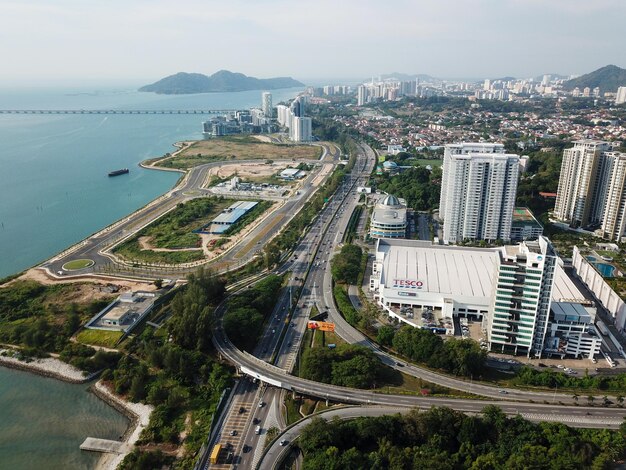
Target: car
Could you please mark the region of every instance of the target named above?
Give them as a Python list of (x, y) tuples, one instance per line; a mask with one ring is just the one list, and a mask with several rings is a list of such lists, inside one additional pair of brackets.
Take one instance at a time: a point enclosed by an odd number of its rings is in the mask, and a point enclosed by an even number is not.
[(250, 451), (251, 450), (251, 446), (250, 446), (246, 444), (246, 445), (243, 446), (243, 452), (246, 453)]
[(395, 364), (400, 367), (404, 367), (404, 364), (400, 362), (396, 362)]
[(503, 394), (508, 394), (508, 391), (502, 389), (498, 391), (500, 392), (498, 393)]
[(265, 406), (265, 402), (261, 401), (260, 401), (258, 405), (259, 408), (261, 408)]
[(231, 430), (229, 434), (231, 435), (229, 436), (235, 436), (237, 435), (237, 431), (235, 430)]
[(254, 418), (253, 419), (253, 424), (257, 425), (256, 424), (260, 423), (260, 419), (256, 417)]
[(286, 446), (288, 442), (286, 439), (282, 439), (280, 442), (280, 446)]
[(239, 414), (243, 414), (246, 410), (244, 407), (240, 407), (239, 410)]

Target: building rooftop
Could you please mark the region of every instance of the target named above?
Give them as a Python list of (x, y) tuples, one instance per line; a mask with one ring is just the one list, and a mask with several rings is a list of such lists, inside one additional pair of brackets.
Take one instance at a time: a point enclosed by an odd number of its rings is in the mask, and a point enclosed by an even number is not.
[(385, 251), (386, 255), (383, 264), (383, 276), (380, 283), (388, 287), (394, 287), (395, 280), (409, 280), (422, 282), (421, 291), (475, 297), (489, 297), (492, 292), (496, 260), (497, 253), (491, 249), (483, 249), (452, 247), (433, 245), (428, 242), (415, 242), (407, 240), (380, 240), (378, 247), (379, 251)]
[(585, 306), (579, 303), (559, 302), (552, 302), (551, 307), (554, 320), (558, 322), (564, 322), (591, 323), (593, 320), (592, 316)]
[(532, 225), (538, 228), (542, 228), (542, 226), (536, 219), (532, 213), (528, 208), (524, 207), (515, 207), (513, 213), (512, 226), (527, 226)]
[(552, 296), (553, 300), (558, 302), (565, 301), (585, 301), (587, 300), (566, 273), (561, 266), (557, 265), (555, 269)]
[(251, 209), (257, 205), (257, 202), (251, 201), (238, 201), (230, 206), (229, 208), (225, 209), (213, 220), (213, 224), (224, 224), (229, 225), (234, 223), (242, 216)]

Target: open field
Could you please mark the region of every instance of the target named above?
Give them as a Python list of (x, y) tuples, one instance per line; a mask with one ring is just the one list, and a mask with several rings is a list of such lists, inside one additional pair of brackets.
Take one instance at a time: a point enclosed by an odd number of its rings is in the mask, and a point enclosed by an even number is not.
[(231, 136), (214, 139), (197, 141), (182, 150), (172, 158), (163, 161), (157, 165), (168, 168), (187, 169), (201, 164), (224, 160), (277, 159), (318, 159), (321, 155), (322, 150), (319, 146), (301, 145), (273, 144), (260, 141), (250, 136)]
[(122, 335), (122, 331), (94, 330), (84, 329), (76, 336), (76, 340), (81, 343), (91, 345), (113, 348)]
[(262, 183), (282, 185), (289, 185), (289, 182), (281, 179), (277, 176), (281, 171), (289, 167), (295, 168), (298, 165), (290, 160), (274, 161), (270, 163), (263, 161), (256, 163), (231, 163), (225, 164), (219, 167), (210, 169), (208, 173), (214, 180), (221, 181), (225, 181), (237, 175), (244, 182)]

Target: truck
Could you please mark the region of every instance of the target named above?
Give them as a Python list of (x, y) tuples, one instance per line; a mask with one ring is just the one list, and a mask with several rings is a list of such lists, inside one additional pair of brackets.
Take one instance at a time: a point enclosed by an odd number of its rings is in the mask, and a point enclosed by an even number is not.
[(210, 463), (213, 464), (217, 464), (219, 456), (222, 447), (219, 443), (214, 446), (210, 456)]
[(608, 329), (602, 320), (597, 320), (596, 322), (596, 326), (601, 333), (606, 336), (610, 335), (609, 334), (609, 330)]

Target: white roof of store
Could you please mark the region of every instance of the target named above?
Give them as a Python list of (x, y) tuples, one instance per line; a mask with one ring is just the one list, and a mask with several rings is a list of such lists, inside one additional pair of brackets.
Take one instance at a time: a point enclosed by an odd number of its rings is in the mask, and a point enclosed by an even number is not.
[(475, 297), (491, 297), (493, 286), (493, 279), (497, 257), (497, 251), (490, 249), (478, 249), (432, 245), (428, 242), (424, 243), (405, 240), (380, 240), (378, 250), (387, 252), (384, 262), (381, 283), (388, 287), (394, 287), (394, 279), (421, 281), (423, 284), (420, 290), (426, 292)]
[(565, 272), (562, 267), (557, 265), (555, 272), (552, 295), (553, 301), (570, 300), (585, 300), (585, 296), (584, 296)]

